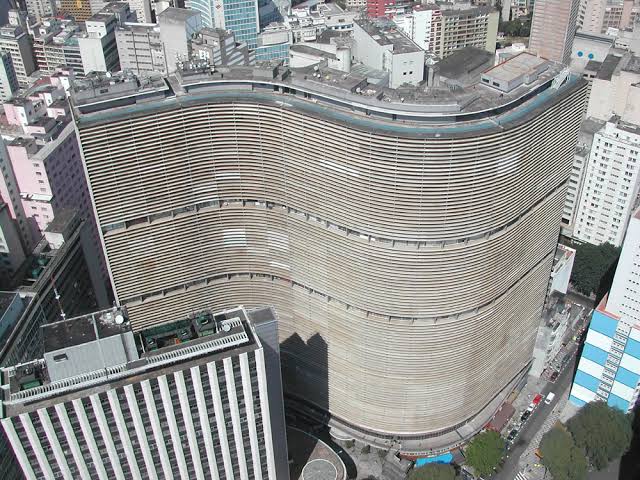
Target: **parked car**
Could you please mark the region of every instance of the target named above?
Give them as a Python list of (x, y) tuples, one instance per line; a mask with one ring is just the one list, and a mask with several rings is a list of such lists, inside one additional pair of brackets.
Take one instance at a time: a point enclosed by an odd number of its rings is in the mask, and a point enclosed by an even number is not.
[(514, 441), (518, 433), (518, 430), (513, 428), (507, 437), (507, 441), (511, 443)]
[(553, 401), (555, 397), (555, 393), (551, 392), (550, 392), (545, 400), (545, 404), (549, 405)]
[(550, 379), (551, 382), (555, 382), (557, 379), (559, 375), (559, 373), (558, 371), (554, 371), (551, 376)]
[(526, 421), (529, 417), (531, 415), (531, 411), (528, 410), (524, 412), (523, 413), (521, 416), (521, 422), (526, 422)]

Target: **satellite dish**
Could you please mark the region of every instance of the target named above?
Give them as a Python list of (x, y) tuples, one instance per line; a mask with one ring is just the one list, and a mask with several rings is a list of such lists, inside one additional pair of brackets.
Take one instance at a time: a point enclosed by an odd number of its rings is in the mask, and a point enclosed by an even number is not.
[(124, 316), (121, 314), (117, 314), (115, 317), (115, 323), (119, 325), (123, 324), (125, 319), (124, 320)]
[(229, 332), (231, 329), (231, 325), (227, 323), (222, 324), (222, 327), (221, 327), (224, 332)]

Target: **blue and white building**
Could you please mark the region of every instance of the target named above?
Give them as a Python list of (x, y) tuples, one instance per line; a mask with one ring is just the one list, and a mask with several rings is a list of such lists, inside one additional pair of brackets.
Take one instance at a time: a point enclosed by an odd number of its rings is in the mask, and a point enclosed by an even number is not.
[(585, 344), (571, 391), (570, 400), (575, 404), (581, 406), (588, 402), (600, 400), (625, 411), (631, 410), (635, 405), (638, 398), (640, 374), (640, 209), (631, 218), (611, 290), (594, 311)]

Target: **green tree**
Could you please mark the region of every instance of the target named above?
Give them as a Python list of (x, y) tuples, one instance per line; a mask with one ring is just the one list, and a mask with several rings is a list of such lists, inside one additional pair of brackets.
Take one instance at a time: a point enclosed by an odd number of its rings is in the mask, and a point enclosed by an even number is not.
[(621, 250), (609, 243), (605, 243), (597, 246), (592, 244), (584, 243), (584, 244), (569, 245), (577, 250), (571, 277), (571, 282), (576, 290), (584, 295), (599, 294), (603, 290), (608, 290), (608, 285), (602, 285), (608, 274), (614, 269)]
[(466, 461), (474, 469), (476, 473), (482, 476), (486, 476), (492, 473), (494, 468), (498, 466), (503, 456), (505, 446), (504, 441), (497, 432), (489, 430), (477, 435), (471, 442), (465, 451)]
[(455, 480), (456, 474), (455, 468), (453, 466), (444, 464), (437, 464), (429, 464), (419, 468), (414, 469), (409, 475), (408, 480)]
[(570, 433), (566, 430), (561, 423), (553, 428), (543, 436), (540, 445), (540, 450), (542, 457), (542, 462), (548, 469), (554, 480), (583, 480), (586, 478), (587, 466), (586, 458), (583, 452), (576, 446)]
[(622, 456), (630, 447), (633, 432), (630, 417), (617, 408), (611, 407), (603, 402), (592, 402), (582, 407), (578, 413), (567, 422), (567, 426), (573, 437), (575, 444), (580, 448), (584, 450), (591, 463), (599, 470), (605, 468), (609, 462)]

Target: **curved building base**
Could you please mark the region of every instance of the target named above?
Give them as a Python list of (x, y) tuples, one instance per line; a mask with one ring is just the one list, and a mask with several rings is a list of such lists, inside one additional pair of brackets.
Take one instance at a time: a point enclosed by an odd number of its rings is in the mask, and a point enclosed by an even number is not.
[(471, 440), (473, 436), (487, 425), (500, 407), (526, 375), (530, 368), (530, 363), (521, 371), (478, 413), (455, 428), (439, 432), (426, 432), (422, 435), (390, 435), (359, 428), (325, 411), (305, 400), (292, 394), (285, 394), (286, 407), (308, 418), (312, 418), (318, 423), (328, 425), (331, 429), (331, 436), (338, 441), (354, 439), (367, 443), (374, 447), (383, 449), (396, 448), (401, 454), (431, 456), (447, 452), (459, 447)]

